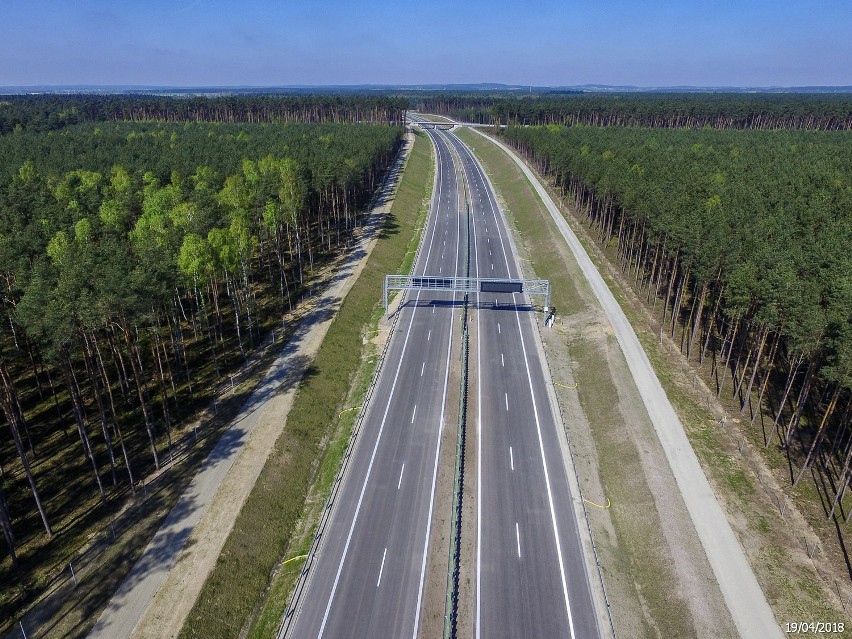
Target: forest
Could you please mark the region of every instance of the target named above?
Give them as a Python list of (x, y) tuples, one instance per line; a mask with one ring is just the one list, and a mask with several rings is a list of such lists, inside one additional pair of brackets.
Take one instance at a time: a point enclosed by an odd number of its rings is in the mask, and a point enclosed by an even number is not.
[[(0, 327), (0, 402), (6, 435), (0, 439), (0, 619), (9, 620), (67, 558), (68, 537), (81, 543), (143, 486), (145, 476), (172, 460), (175, 428), (212, 400), (214, 386), (240, 367), (307, 290), (314, 268), (345, 249), (364, 207), (401, 145), (403, 128), (386, 124), (162, 122), (95, 121), (54, 128), (31, 120), (0, 137), (0, 270), (2, 277), (2, 323)], [(45, 105), (35, 99), (30, 113)], [(250, 108), (261, 112), (262, 100)]]
[(657, 315), (663, 329), (671, 334), (688, 360), (709, 364), (718, 397), (733, 398), (744, 421), (761, 430), (760, 442), (783, 450), (789, 465), (789, 485), (796, 486), (804, 479), (814, 482), (826, 517), (842, 524), (852, 519), (852, 505), (845, 499), (852, 471), (852, 247), (852, 132), (736, 131), (550, 126), (542, 127), (508, 127), (503, 137), (528, 157), (572, 201), (598, 241), (617, 262), (639, 296)]
[(401, 126), (408, 100), (386, 96), (338, 95), (234, 95), (215, 97), (177, 97), (141, 94), (103, 95), (88, 94), (74, 95), (45, 94), (32, 96), (0, 96), (0, 136), (18, 129), (43, 131), (58, 130), (70, 125), (89, 122), (134, 121), (253, 123), (281, 123), (290, 122), (313, 123), (351, 123), (368, 122)]
[(411, 97), (412, 105), (424, 112), (448, 116), (461, 121), (505, 125), (544, 125), (635, 126), (659, 128), (767, 129), (852, 130), (852, 100), (848, 94), (831, 94), (667, 93), (592, 93), (563, 95), (535, 94), (525, 96), (481, 95), (458, 93), (442, 93)]

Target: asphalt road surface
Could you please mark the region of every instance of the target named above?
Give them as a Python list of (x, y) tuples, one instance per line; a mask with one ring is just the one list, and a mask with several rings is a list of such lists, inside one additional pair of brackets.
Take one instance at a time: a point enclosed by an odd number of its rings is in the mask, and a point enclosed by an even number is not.
[(577, 238), (544, 188), (533, 173), (514, 152), (499, 141), (495, 141), (518, 165), (538, 193), (565, 241), (573, 253), (591, 288), (608, 317), (646, 408), (655, 426), (656, 431), (698, 535), (740, 635), (744, 637), (784, 637), (783, 633), (751, 568), (741, 545), (729, 524), (692, 448), (683, 427), (634, 331), (621, 308)]
[[(551, 412), (533, 326), (536, 317), (521, 294), (479, 294), (476, 300), (477, 347), (472, 354), (480, 383), (471, 392), (477, 407), (477, 525), (475, 628), (476, 637), (564, 637), (579, 638), (598, 637), (598, 629), (560, 441), (561, 421)], [(472, 202), (472, 277), (520, 278), (520, 273), (509, 242), (505, 221), (484, 173), (468, 148), (453, 133), (441, 133), (455, 146), (464, 164)]]
[[(459, 306), (450, 294), (429, 292), (411, 296), (404, 305), (345, 477), (317, 555), (309, 560), (307, 582), (288, 637), (418, 637), (441, 432), (444, 427), (452, 341), (458, 337)], [(599, 636), (560, 443), (561, 425), (552, 413), (534, 339), (534, 314), (526, 308), (522, 294), (474, 294), (478, 341), (469, 364), (478, 368), (479, 387), (470, 390), (477, 407), (478, 466), (475, 637), (558, 637), (585, 638)], [(469, 250), (471, 277), (518, 277), (518, 268), (508, 242), (506, 226), (483, 172), (465, 145), (453, 133), (429, 129), (437, 154), (437, 181), (424, 241), (414, 275), (465, 276)], [(458, 183), (454, 158), (466, 175), (472, 205), (469, 223), (462, 185)]]
[[(436, 479), (441, 430), (444, 426), (452, 340), (458, 338), (459, 307), (455, 306), (452, 293), (429, 294), (427, 299), (414, 293), (402, 307), (377, 384), (321, 545), (309, 570), (305, 589), (289, 637), (415, 637), (418, 631)], [(463, 275), (466, 256), (460, 237), (467, 237), (466, 213), (462, 215), (453, 160), (444, 141), (436, 140), (437, 164), (436, 186), (420, 257), (414, 267), (414, 275)]]

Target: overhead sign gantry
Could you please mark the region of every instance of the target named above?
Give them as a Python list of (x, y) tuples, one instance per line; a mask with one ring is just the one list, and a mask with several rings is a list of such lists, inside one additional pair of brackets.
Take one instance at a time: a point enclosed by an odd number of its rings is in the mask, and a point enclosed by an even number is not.
[(544, 305), (545, 313), (550, 307), (550, 284), (548, 280), (453, 277), (396, 275), (385, 275), (383, 297), (385, 314), (388, 310), (388, 298), (389, 292), (394, 290), (407, 291), (443, 291), (467, 294), (472, 293), (519, 293), (544, 296)]

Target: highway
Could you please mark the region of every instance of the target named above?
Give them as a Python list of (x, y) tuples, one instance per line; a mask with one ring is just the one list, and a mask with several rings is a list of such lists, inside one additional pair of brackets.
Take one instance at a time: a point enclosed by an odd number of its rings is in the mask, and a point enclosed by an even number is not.
[[(475, 637), (499, 637), (598, 637), (599, 633), (576, 522), (560, 438), (564, 438), (561, 423), (550, 408), (533, 323), (536, 319), (521, 294), (479, 294), (475, 304), (476, 348), (471, 350), (471, 367), (477, 369), (477, 388), (470, 391), (476, 410), (477, 469)], [(453, 133), (441, 132), (462, 158), (472, 200), (472, 277), (520, 278), (519, 268), (511, 250), (505, 221), (489, 183), (469, 149)]]
[[(308, 559), (305, 587), (286, 637), (418, 638), (442, 429), (446, 426), (447, 398), (453, 342), (459, 339), (461, 304), (453, 304), (452, 293), (415, 293), (402, 305), (373, 396), (317, 553)], [(476, 388), (469, 389), (475, 419), (476, 535), (475, 566), (475, 637), (480, 638), (557, 637), (590, 638), (599, 636), (563, 455), (564, 432), (549, 400), (533, 322), (537, 321), (521, 294), (475, 294), (471, 322), (475, 327), (469, 366), (476, 371)], [(469, 249), (471, 277), (519, 278), (519, 271), (495, 196), (470, 150), (451, 132), (428, 128), (437, 156), (436, 186), (415, 275), (465, 276)], [(463, 184), (457, 182), (457, 168), (464, 172), (470, 198), (470, 221)]]
[[(438, 466), (440, 434), (445, 422), (451, 348), (459, 336), (460, 309), (454, 306), (452, 293), (431, 294), (424, 301), (415, 293), (400, 308), (397, 323), (339, 493), (315, 558), (309, 558), (307, 582), (287, 637), (417, 637)], [(434, 137), (437, 157), (436, 182), (423, 245), (413, 274), (462, 275), (466, 259), (467, 222), (461, 206), (453, 161), (445, 142)]]

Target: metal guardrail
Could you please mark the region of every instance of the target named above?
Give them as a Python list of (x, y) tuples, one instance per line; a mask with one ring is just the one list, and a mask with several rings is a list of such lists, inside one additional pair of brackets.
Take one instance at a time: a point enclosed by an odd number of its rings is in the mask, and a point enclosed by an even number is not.
[(335, 477), (328, 499), (327, 499), (304, 564), (289, 604), (276, 635), (276, 639), (283, 639), (292, 628), (292, 624), (296, 617), (296, 612), (300, 609), (302, 596), (307, 586), (307, 578), (311, 568), (321, 548), (327, 526), (333, 512), (343, 479), (349, 466), (355, 444), (359, 435), (375, 389), (376, 383), (382, 369), (392, 336), (399, 316), (395, 316), (389, 334), (382, 351), (376, 369), (353, 427), (341, 465)]
[(447, 599), (445, 605), (444, 639), (452, 639), (456, 638), (460, 569), (460, 555), (462, 528), (462, 494), (464, 487), (465, 455), (467, 420), (468, 388), (469, 358), (469, 340), (467, 308), (467, 299), (465, 299), (465, 306), (462, 323), (461, 382), (455, 468), (455, 473), (451, 527), (451, 537), (448, 564)]
[[(276, 634), (276, 639), (284, 639), (291, 630), (301, 604), (302, 596), (306, 588), (310, 570), (321, 548), (326, 528), (332, 515), (344, 476), (348, 468), (354, 448), (372, 399), (378, 379), (383, 368), (387, 352), (399, 318), (397, 313), (392, 323), (373, 376), (352, 430), (343, 459), (333, 482), (331, 491), (325, 505), (297, 582)], [(412, 271), (416, 268), (428, 225), (424, 224), (418, 246), (412, 264)], [(404, 170), (404, 164), (398, 172), (400, 181)], [(384, 190), (384, 186), (378, 190), (379, 194)]]
[[(457, 627), (461, 554), (462, 516), (467, 418), (469, 358), (469, 336), (468, 325), (469, 291), (465, 291), (463, 300), (462, 323), (460, 392), (455, 465), (450, 544), (448, 556), (447, 585), (445, 608), (443, 639), (456, 639)], [(467, 226), (467, 241), (465, 245), (465, 278), (452, 278), (456, 281), (470, 281), (470, 250), (471, 224), (469, 191), (465, 173), (456, 167), (465, 195), (465, 211)]]

